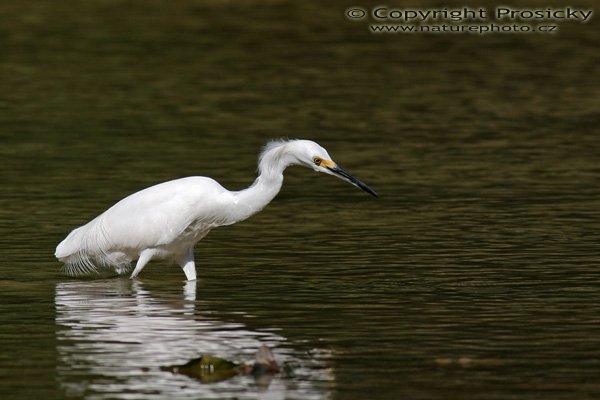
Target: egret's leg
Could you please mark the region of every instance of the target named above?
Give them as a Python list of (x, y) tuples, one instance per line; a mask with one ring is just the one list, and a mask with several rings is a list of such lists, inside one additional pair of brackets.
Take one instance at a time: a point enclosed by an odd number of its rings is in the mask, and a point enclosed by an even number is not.
[(188, 281), (196, 280), (196, 272), (194, 259), (193, 248), (189, 248), (181, 259), (180, 258), (179, 265), (182, 267)]
[(144, 267), (150, 260), (154, 254), (153, 250), (148, 249), (143, 251), (142, 251), (140, 255), (136, 264), (136, 266), (130, 278), (131, 279), (135, 278), (141, 271)]

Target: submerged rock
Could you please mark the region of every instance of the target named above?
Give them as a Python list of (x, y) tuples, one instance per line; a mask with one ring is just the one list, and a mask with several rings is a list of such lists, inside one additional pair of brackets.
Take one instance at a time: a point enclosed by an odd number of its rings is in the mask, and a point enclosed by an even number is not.
[(226, 380), (238, 375), (252, 375), (256, 378), (260, 378), (266, 375), (272, 375), (279, 372), (279, 367), (275, 360), (269, 347), (262, 345), (255, 355), (255, 360), (253, 364), (238, 364), (222, 358), (211, 355), (204, 355), (198, 358), (193, 359), (182, 365), (161, 367), (161, 370), (188, 376), (198, 379), (204, 383), (213, 383)]

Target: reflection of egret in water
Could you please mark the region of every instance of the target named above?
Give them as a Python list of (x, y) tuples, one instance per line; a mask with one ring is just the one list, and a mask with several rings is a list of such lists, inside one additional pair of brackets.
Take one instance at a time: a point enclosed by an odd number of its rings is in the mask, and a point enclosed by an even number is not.
[[(58, 355), (58, 378), (67, 395), (92, 398), (165, 398), (172, 395), (178, 398), (221, 398), (225, 397), (248, 398), (327, 398), (326, 387), (330, 377), (319, 360), (322, 356), (305, 360), (294, 357), (290, 348), (286, 348), (286, 339), (270, 332), (251, 331), (242, 324), (219, 321), (196, 309), (196, 281), (185, 282), (184, 292), (163, 301), (153, 298), (140, 281), (120, 280), (85, 281), (59, 283), (56, 288)], [(273, 347), (277, 362), (295, 365), (293, 377), (275, 376), (264, 392), (251, 376), (237, 376), (222, 382), (204, 384), (189, 377), (160, 370), (160, 366), (182, 363), (203, 354), (212, 354), (239, 363), (251, 361), (254, 353), (263, 344)]]

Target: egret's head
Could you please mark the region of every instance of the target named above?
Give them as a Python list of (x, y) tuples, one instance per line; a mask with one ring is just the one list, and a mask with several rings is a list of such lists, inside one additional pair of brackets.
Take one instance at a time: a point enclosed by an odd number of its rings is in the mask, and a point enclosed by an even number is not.
[(377, 193), (368, 186), (345, 171), (336, 163), (332, 159), (326, 150), (318, 144), (312, 141), (306, 140), (296, 140), (293, 146), (294, 148), (293, 153), (297, 159), (297, 163), (308, 167), (320, 172), (335, 176), (350, 183), (372, 195), (378, 197)]

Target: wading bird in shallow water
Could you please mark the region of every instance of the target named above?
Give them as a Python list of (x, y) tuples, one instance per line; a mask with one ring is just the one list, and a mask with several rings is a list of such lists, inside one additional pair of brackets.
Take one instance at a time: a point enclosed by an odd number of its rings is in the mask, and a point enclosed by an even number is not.
[(120, 274), (126, 273), (132, 261), (138, 259), (130, 278), (135, 278), (149, 261), (154, 258), (174, 260), (181, 266), (188, 280), (196, 280), (196, 273), (193, 249), (195, 244), (216, 227), (230, 225), (246, 219), (264, 208), (279, 193), (283, 180), (283, 172), (289, 165), (301, 165), (342, 179), (360, 188), (373, 196), (378, 196), (372, 189), (340, 168), (331, 158), (325, 149), (316, 143), (308, 140), (283, 140), (269, 142), (260, 153), (258, 167), (259, 175), (249, 188), (238, 191), (229, 191), (209, 177), (188, 177), (161, 183), (132, 194), (120, 201), (88, 223), (74, 230), (57, 246), (55, 254), (58, 260), (64, 263), (64, 271), (71, 276), (97, 273), (99, 267), (113, 268)]

